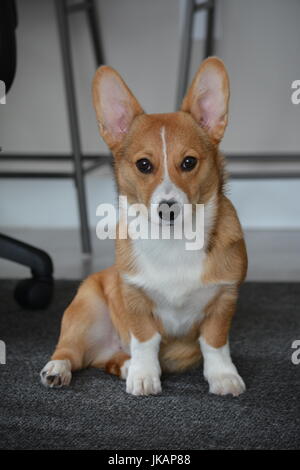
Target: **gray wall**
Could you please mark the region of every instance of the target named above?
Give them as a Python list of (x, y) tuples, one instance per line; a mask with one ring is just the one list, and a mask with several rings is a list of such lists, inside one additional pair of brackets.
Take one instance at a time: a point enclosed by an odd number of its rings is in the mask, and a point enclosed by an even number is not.
[[(300, 78), (298, 53), (300, 41), (300, 2), (296, 0), (219, 0), (217, 35), (217, 53), (226, 63), (231, 79), (231, 96), (230, 121), (222, 147), (225, 152), (286, 151), (299, 153), (300, 135), (300, 106), (293, 105), (290, 98), (292, 81)], [(5, 152), (66, 152), (70, 150), (59, 47), (53, 2), (49, 0), (19, 0), (18, 55), (18, 69), (16, 79), (5, 105), (0, 105), (0, 144)], [(183, 0), (98, 0), (104, 44), (108, 62), (121, 73), (148, 112), (172, 111), (174, 107), (179, 53)], [(0, 209), (2, 226), (57, 226), (70, 227), (78, 224), (74, 190), (70, 181), (56, 181), (0, 180)], [(240, 181), (230, 183), (230, 194), (246, 227), (270, 227), (291, 228), (300, 226), (299, 197), (300, 182), (296, 181)], [(98, 136), (94, 114), (91, 103), (90, 84), (95, 68), (83, 17), (79, 14), (72, 16), (72, 33), (83, 148), (87, 152), (105, 151), (105, 147)], [(109, 171), (103, 170), (87, 178), (91, 223), (96, 224), (95, 209), (99, 202), (114, 201), (114, 189)], [(194, 46), (193, 70), (201, 60), (202, 41), (197, 39)]]

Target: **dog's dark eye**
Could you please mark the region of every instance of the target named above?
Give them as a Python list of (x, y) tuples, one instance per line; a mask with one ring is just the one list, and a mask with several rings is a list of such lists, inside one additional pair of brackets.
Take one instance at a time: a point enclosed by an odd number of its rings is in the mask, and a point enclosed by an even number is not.
[(136, 162), (136, 165), (139, 171), (140, 171), (143, 173), (151, 173), (153, 170), (153, 166), (149, 159), (145, 158), (142, 158)]
[(196, 164), (197, 164), (197, 160), (196, 158), (191, 156), (188, 156), (184, 158), (181, 164), (181, 169), (184, 171), (190, 171), (195, 168)]

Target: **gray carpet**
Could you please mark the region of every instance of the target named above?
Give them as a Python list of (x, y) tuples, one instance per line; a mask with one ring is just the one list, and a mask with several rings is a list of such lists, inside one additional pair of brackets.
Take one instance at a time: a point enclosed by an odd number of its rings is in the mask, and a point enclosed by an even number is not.
[(300, 284), (275, 284), (247, 283), (242, 288), (237, 316), (234, 322), (231, 338), (232, 356), (247, 385), (247, 393), (237, 398), (219, 397), (208, 394), (208, 388), (200, 369), (180, 375), (174, 375), (163, 378), (163, 395), (154, 397), (134, 397), (126, 394), (123, 382), (95, 368), (75, 373), (70, 389), (47, 390), (39, 382), (38, 372), (48, 359), (58, 335), (60, 319), (64, 308), (72, 297), (77, 286), (76, 282), (57, 282), (54, 302), (47, 311), (30, 312), (21, 310), (14, 302), (12, 296), (13, 284), (9, 281), (0, 281), (0, 338), (7, 343), (7, 365), (0, 365), (0, 448), (8, 449), (185, 449), (300, 449), (300, 365), (293, 365), (291, 361), (291, 344), (296, 339), (300, 339)]

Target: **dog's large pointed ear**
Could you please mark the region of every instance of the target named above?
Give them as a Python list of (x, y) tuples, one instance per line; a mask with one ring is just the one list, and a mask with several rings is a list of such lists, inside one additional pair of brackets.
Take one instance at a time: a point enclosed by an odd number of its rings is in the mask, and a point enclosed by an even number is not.
[(229, 81), (226, 69), (222, 61), (215, 57), (210, 57), (203, 62), (199, 68), (185, 97), (182, 104), (181, 110), (190, 113), (199, 125), (205, 129), (214, 143), (219, 143), (223, 136), (227, 124), (228, 116), (229, 86)]
[(128, 132), (133, 121), (136, 116), (143, 113), (143, 110), (119, 74), (113, 68), (106, 66), (101, 66), (96, 72), (94, 77), (92, 86), (93, 100), (94, 105), (101, 135), (109, 147), (113, 150), (120, 144)]

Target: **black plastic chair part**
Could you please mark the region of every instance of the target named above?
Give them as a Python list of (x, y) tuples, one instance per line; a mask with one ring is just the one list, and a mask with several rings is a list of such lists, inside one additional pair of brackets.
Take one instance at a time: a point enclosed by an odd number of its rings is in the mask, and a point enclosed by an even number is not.
[(50, 256), (44, 251), (18, 240), (0, 234), (0, 257), (20, 264), (30, 268), (32, 274), (31, 278), (22, 280), (17, 283), (14, 294), (15, 299), (23, 308), (30, 309), (41, 309), (47, 307), (52, 299), (53, 291), (53, 265)]
[(16, 54), (16, 41), (15, 30), (17, 26), (17, 15), (15, 1), (13, 0), (1, 0), (0, 5), (0, 80), (4, 81), (7, 94), (13, 82), (15, 76), (17, 59)]
[[(0, 234), (0, 257), (12, 261), (16, 262), (30, 268), (32, 274), (31, 278), (22, 280), (17, 283), (14, 294), (15, 299), (23, 308), (34, 309), (41, 309), (47, 307), (52, 299), (53, 291), (53, 265), (51, 259), (47, 253), (30, 245), (4, 235)], [(14, 80), (16, 68), (16, 42), (15, 31), (17, 24), (17, 19), (16, 6), (14, 0), (0, 0), (0, 80), (4, 81), (7, 94)], [(1, 104), (0, 106), (6, 106)]]

